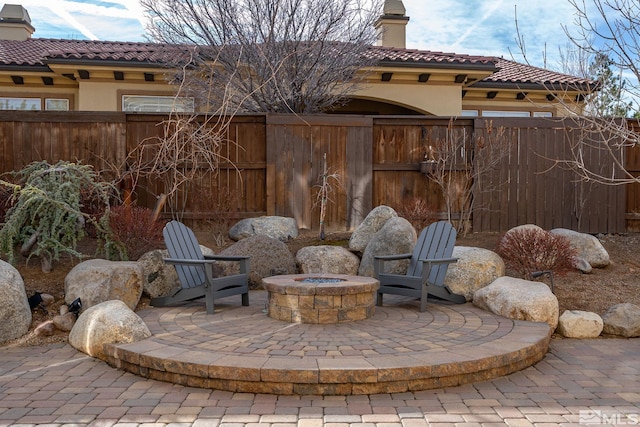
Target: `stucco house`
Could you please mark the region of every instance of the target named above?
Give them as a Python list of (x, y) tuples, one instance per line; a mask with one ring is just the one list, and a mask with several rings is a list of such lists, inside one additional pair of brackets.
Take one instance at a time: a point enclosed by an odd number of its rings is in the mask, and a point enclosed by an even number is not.
[[(494, 116), (543, 117), (566, 115), (569, 110), (580, 111), (585, 94), (593, 88), (591, 81), (491, 56), (480, 56), (407, 49), (405, 43), (405, 29), (409, 19), (401, 0), (386, 0), (383, 12), (376, 25), (380, 35), (378, 44), (371, 47), (371, 52), (378, 60), (366, 82), (347, 105), (340, 109), (341, 113), (455, 116)], [(174, 109), (193, 111), (195, 102), (188, 98), (174, 99), (175, 89), (166, 79), (166, 65), (176, 47), (161, 44), (33, 38), (34, 29), (27, 11), (22, 6), (5, 4), (0, 13), (0, 110), (28, 110), (165, 112)]]

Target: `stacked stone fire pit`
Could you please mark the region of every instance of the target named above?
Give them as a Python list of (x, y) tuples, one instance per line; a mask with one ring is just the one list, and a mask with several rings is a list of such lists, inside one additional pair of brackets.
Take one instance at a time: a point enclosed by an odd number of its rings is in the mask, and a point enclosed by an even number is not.
[(294, 275), (282, 275), (263, 278), (263, 284), (268, 293), (268, 314), (271, 318), (292, 323), (332, 324), (362, 320), (371, 318), (374, 313), (376, 292), (379, 286), (379, 281), (370, 277), (335, 274), (298, 274)]

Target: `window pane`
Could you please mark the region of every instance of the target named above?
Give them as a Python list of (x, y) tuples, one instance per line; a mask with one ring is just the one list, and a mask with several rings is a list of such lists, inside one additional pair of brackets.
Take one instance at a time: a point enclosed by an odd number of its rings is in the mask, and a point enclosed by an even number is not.
[(530, 117), (530, 113), (527, 111), (497, 111), (485, 110), (481, 112), (483, 117)]
[(41, 102), (40, 98), (12, 98), (4, 97), (0, 99), (0, 110), (41, 110)]
[(189, 97), (154, 96), (127, 95), (123, 95), (122, 100), (122, 110), (130, 112), (194, 112), (194, 99)]
[(535, 117), (551, 117), (553, 116), (551, 112), (534, 112), (533, 115)]
[(47, 98), (45, 101), (45, 109), (51, 111), (69, 111), (69, 100), (67, 99), (59, 99)]
[(477, 117), (478, 115), (478, 110), (462, 110), (461, 112), (461, 116), (466, 117)]

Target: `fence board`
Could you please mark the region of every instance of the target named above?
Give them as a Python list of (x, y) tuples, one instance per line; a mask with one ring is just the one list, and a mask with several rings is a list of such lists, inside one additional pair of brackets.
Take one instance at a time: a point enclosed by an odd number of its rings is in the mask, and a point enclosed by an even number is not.
[[(269, 214), (295, 217), (301, 228), (317, 229), (319, 222), (319, 209), (314, 208), (318, 181), (322, 168), (322, 155), (326, 153), (330, 172), (340, 175), (343, 185), (336, 186), (325, 219), (328, 230), (355, 228), (375, 205), (386, 204), (398, 209), (413, 198), (425, 200), (435, 212), (445, 211), (444, 199), (438, 186), (421, 173), (419, 164), (432, 146), (457, 133), (470, 142), (487, 136), (488, 128), (504, 127), (513, 143), (507, 157), (476, 184), (473, 231), (504, 231), (519, 224), (535, 223), (544, 228), (565, 227), (593, 233), (624, 231), (627, 212), (640, 212), (640, 184), (624, 187), (595, 186), (577, 182), (571, 172), (557, 167), (549, 170), (554, 158), (569, 158), (573, 142), (581, 137), (582, 127), (570, 120), (546, 119), (458, 119), (451, 122), (448, 118), (380, 116), (328, 116), (252, 115), (234, 117), (222, 146), (225, 162), (221, 163), (217, 175), (204, 170), (201, 179), (176, 200), (184, 205), (185, 219), (211, 221), (222, 215), (239, 218)], [(102, 113), (0, 112), (0, 172), (18, 170), (35, 160), (79, 160), (93, 165), (108, 176), (121, 177), (127, 172), (127, 156), (133, 149), (162, 135), (165, 129), (157, 124), (168, 118), (164, 115)], [(152, 208), (158, 195), (168, 191), (162, 179), (136, 180), (137, 204)], [(630, 172), (640, 174), (640, 148), (627, 149), (626, 163)], [(601, 151), (591, 150), (586, 154), (589, 165), (610, 165), (610, 159)], [(467, 161), (472, 150), (471, 145), (465, 149), (463, 161)], [(224, 200), (228, 194), (237, 195), (234, 200)], [(166, 209), (164, 215), (172, 215), (171, 209)], [(460, 176), (459, 169), (450, 176)]]

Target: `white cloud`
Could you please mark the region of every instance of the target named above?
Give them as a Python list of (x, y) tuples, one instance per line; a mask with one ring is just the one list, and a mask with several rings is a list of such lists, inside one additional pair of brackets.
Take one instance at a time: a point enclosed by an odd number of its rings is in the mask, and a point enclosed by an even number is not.
[[(566, 48), (568, 40), (561, 25), (573, 26), (574, 19), (573, 8), (568, 0), (403, 0), (410, 20), (407, 29), (407, 47), (428, 50), (487, 56), (500, 56), (523, 60), (517, 42), (515, 13), (517, 9), (519, 30), (525, 41), (528, 60), (533, 64), (543, 66), (546, 51), (547, 66), (557, 66), (558, 50)], [(138, 0), (47, 0), (20, 0), (30, 13), (38, 37), (69, 38), (82, 38), (127, 41), (144, 41), (145, 13)]]
[(512, 57), (518, 60), (522, 59), (517, 42), (516, 21), (516, 9), (520, 32), (525, 41), (526, 52), (529, 60), (536, 65), (542, 65), (545, 52), (549, 59), (557, 56), (559, 48), (566, 46), (567, 39), (561, 25), (572, 25), (574, 17), (573, 8), (568, 1), (548, 0), (451, 0), (447, 1), (403, 0), (410, 20), (407, 30), (407, 46), (415, 48), (478, 55)]

